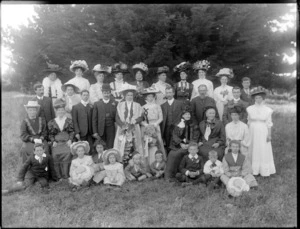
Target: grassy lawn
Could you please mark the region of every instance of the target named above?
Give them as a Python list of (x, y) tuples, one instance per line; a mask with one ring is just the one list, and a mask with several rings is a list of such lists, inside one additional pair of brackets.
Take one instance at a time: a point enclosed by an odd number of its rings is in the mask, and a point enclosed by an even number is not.
[[(49, 194), (41, 193), (38, 185), (21, 192), (2, 197), (2, 227), (168, 227), (215, 227), (219, 226), (226, 227), (263, 227), (270, 226), (279, 227), (296, 226), (296, 120), (296, 103), (285, 103), (279, 104), (273, 103), (269, 105), (274, 111), (273, 116), (272, 143), (277, 173), (268, 178), (258, 177), (259, 189), (250, 191), (237, 198), (229, 198), (226, 190), (215, 190), (210, 192), (202, 185), (183, 188), (163, 181), (145, 181), (141, 183), (125, 183), (121, 190), (106, 189), (103, 185), (93, 187), (75, 192), (70, 191), (67, 182), (59, 184), (51, 183), (51, 190)], [(3, 92), (2, 97), (2, 188), (12, 184), (15, 180), (19, 158), (19, 150), (22, 144), (19, 137), (21, 120), (25, 117), (22, 97), (12, 97), (16, 93), (8, 92)]]

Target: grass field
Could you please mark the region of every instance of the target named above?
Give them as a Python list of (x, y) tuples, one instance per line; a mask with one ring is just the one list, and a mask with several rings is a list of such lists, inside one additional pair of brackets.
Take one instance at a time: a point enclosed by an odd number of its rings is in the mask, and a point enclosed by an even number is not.
[[(2, 197), (2, 227), (9, 227), (218, 227), (293, 227), (297, 226), (296, 187), (296, 103), (285, 103), (278, 105), (274, 103), (269, 105), (274, 109), (273, 118), (272, 143), (277, 173), (267, 178), (258, 177), (259, 189), (250, 191), (237, 198), (229, 198), (226, 190), (215, 190), (210, 192), (202, 185), (183, 188), (163, 181), (145, 181), (141, 183), (125, 183), (121, 190), (113, 190), (100, 186), (95, 186), (75, 192), (70, 191), (67, 183), (57, 184), (52, 182), (50, 194), (41, 193), (38, 185), (21, 192)], [(19, 150), (22, 144), (19, 135), (21, 121), (25, 115), (22, 96), (13, 98), (14, 92), (2, 93), (2, 189), (14, 183), (19, 157)]]

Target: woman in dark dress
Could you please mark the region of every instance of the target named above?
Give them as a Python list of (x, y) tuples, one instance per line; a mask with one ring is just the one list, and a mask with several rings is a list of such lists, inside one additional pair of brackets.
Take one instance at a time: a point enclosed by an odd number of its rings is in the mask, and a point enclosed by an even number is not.
[(52, 155), (54, 163), (54, 166), (58, 179), (67, 179), (69, 176), (69, 170), (72, 158), (70, 147), (74, 137), (74, 131), (73, 124), (71, 119), (66, 117), (66, 112), (65, 107), (66, 105), (64, 101), (60, 99), (57, 99), (54, 104), (54, 108), (56, 111), (56, 118), (48, 122), (49, 138), (51, 142)]
[(214, 150), (218, 153), (218, 160), (222, 161), (222, 159), (224, 154), (226, 138), (225, 133), (225, 129), (223, 125), (222, 121), (219, 120), (215, 118), (216, 112), (216, 108), (212, 106), (208, 106), (205, 110), (205, 114), (206, 118), (199, 124), (200, 133), (200, 137), (198, 145), (199, 145), (199, 151), (205, 162), (208, 160), (208, 155), (209, 151)]
[(191, 119), (191, 112), (188, 106), (182, 113), (181, 120), (175, 126), (173, 130), (172, 135), (170, 146), (171, 151), (169, 152), (166, 165), (165, 176), (165, 180), (174, 179), (179, 167), (180, 162), (183, 157), (188, 154), (188, 145), (190, 141), (198, 142), (199, 136), (199, 130), (198, 126), (193, 123)]

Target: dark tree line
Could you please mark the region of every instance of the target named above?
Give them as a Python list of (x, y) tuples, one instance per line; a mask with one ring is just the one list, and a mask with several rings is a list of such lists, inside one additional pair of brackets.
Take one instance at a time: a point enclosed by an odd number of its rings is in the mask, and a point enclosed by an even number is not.
[[(208, 59), (211, 63), (211, 67), (208, 73), (208, 78), (213, 81), (216, 87), (220, 84), (214, 76), (220, 68), (227, 67), (233, 68), (235, 77), (230, 84), (239, 84), (242, 77), (247, 76), (251, 78), (254, 85), (259, 84), (267, 88), (282, 88), (290, 91), (295, 85), (295, 79), (278, 76), (278, 73), (292, 72), (295, 66), (286, 64), (282, 62), (284, 52), (294, 47), (291, 41), (296, 41), (296, 33), (294, 28), (283, 33), (271, 31), (271, 27), (275, 25), (273, 20), (284, 21), (280, 17), (288, 12), (289, 8), (286, 4), (140, 4), (133, 5), (126, 4), (114, 4), (110, 5), (77, 5), (73, 7), (69, 5), (39, 5), (35, 7), (37, 15), (28, 27), (21, 26), (19, 30), (9, 28), (3, 31), (3, 39), (4, 45), (12, 49), (12, 60), (11, 67), (16, 70), (11, 77), (13, 85), (17, 88), (21, 86), (28, 88), (36, 81), (41, 81), (44, 76), (41, 72), (46, 66), (46, 61), (50, 61), (63, 67), (64, 75), (61, 79), (64, 83), (73, 76), (69, 69), (71, 60), (82, 59), (86, 60), (90, 69), (86, 74), (91, 83), (95, 82), (91, 69), (98, 63), (110, 65), (118, 61), (122, 61), (130, 66), (140, 61), (144, 62), (151, 68), (146, 80), (151, 83), (156, 80), (155, 72), (157, 67), (167, 65), (171, 68), (183, 61), (194, 62), (201, 59)], [(179, 76), (170, 72), (169, 79), (175, 82)], [(191, 70), (189, 81), (196, 79), (195, 73)], [(133, 75), (127, 75), (127, 80), (133, 79)]]

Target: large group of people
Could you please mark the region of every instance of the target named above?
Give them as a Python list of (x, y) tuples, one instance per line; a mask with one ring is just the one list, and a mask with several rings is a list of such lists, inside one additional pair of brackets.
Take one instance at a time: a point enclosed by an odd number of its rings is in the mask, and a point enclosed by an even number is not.
[[(49, 187), (49, 180), (60, 182), (67, 178), (73, 191), (85, 186), (96, 185), (102, 183), (120, 187), (124, 182), (159, 179), (163, 178), (168, 182), (182, 182), (182, 186), (202, 183), (212, 189), (224, 186), (234, 195), (252, 187), (256, 189), (258, 185), (255, 177), (259, 175), (264, 177), (276, 173), (271, 145), (272, 109), (263, 104), (267, 91), (261, 86), (250, 89), (251, 79), (247, 77), (242, 78), (242, 87), (227, 85), (234, 76), (232, 69), (223, 67), (216, 75), (222, 84), (214, 89), (212, 82), (205, 78), (211, 64), (206, 60), (198, 61), (192, 65), (184, 61), (173, 68), (180, 75), (180, 81), (173, 85), (166, 82), (169, 66), (157, 67), (157, 82), (150, 86), (143, 78), (148, 72), (148, 66), (144, 63), (138, 63), (132, 66), (135, 78), (135, 82), (125, 82), (124, 75), (128, 72), (128, 66), (121, 62), (108, 66), (97, 64), (92, 70), (97, 82), (91, 85), (83, 74), (89, 69), (85, 60), (73, 61), (69, 70), (76, 75), (63, 85), (58, 77), (62, 70), (58, 65), (48, 64), (47, 75), (43, 81), (34, 85), (35, 98), (27, 102), (24, 106), (28, 114), (21, 124), (21, 138), (23, 142), (21, 153), (23, 164), (19, 170), (17, 185), (10, 189), (1, 191), (7, 193), (18, 190), (22, 190), (31, 185), (37, 180), (43, 187)], [(192, 68), (197, 74), (199, 78), (191, 83), (187, 82), (188, 74)], [(109, 84), (104, 82), (112, 73), (114, 80)]]

